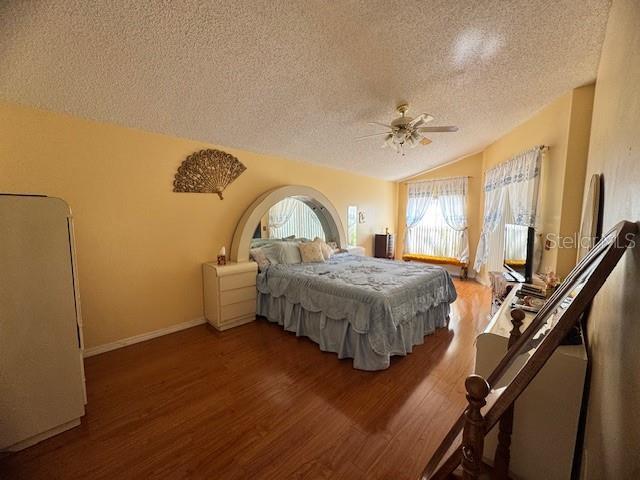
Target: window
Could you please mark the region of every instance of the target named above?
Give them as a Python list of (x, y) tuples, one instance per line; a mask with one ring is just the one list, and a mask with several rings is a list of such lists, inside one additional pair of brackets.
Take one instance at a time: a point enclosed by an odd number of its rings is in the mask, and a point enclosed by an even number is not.
[(528, 232), (529, 228), (525, 226), (513, 224), (505, 224), (504, 259), (504, 263), (514, 268), (524, 266), (527, 259), (527, 246)]
[(357, 246), (357, 206), (348, 206), (347, 213), (347, 238), (348, 246)]
[(457, 231), (451, 228), (446, 222), (438, 202), (434, 201), (429, 205), (423, 218), (417, 225), (409, 230), (407, 234), (407, 253), (428, 255), (438, 257), (457, 258), (462, 250), (463, 246), (463, 231)]
[[(510, 232), (504, 226), (509, 220), (514, 224), (535, 228), (538, 205), (539, 184), (542, 165), (542, 154), (545, 147), (537, 146), (532, 149), (517, 155), (508, 160), (493, 167), (485, 172), (483, 224), (473, 269), (479, 272), (484, 264), (488, 272), (502, 270), (506, 258), (516, 256), (527, 259), (520, 251), (506, 252), (501, 243), (520, 245), (520, 249), (525, 243), (523, 230)], [(527, 269), (532, 269), (532, 263), (525, 262)]]
[(324, 240), (325, 234), (319, 219), (313, 209), (303, 202), (290, 196), (274, 205), (269, 211), (269, 238), (282, 238), (290, 236), (301, 237), (311, 239), (318, 237)]
[(414, 182), (408, 185), (407, 197), (405, 250), (406, 254), (417, 254), (455, 259), (465, 263), (468, 259), (468, 246), (466, 205), (468, 186), (468, 177), (453, 177), (443, 179)]

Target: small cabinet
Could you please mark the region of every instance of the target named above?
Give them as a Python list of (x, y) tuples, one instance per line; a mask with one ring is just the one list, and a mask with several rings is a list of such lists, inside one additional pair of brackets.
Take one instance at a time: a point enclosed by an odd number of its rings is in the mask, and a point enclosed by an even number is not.
[(394, 259), (394, 236), (391, 234), (376, 234), (374, 241), (374, 257), (379, 258)]
[(203, 264), (204, 309), (206, 318), (213, 327), (221, 331), (253, 321), (256, 315), (256, 286), (257, 264), (253, 262), (232, 263), (225, 265), (218, 265), (213, 262)]

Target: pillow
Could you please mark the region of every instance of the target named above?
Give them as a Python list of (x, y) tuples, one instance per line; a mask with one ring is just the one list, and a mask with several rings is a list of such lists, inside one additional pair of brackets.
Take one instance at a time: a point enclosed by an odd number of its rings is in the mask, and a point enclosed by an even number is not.
[(281, 248), (282, 252), (281, 256), (282, 260), (282, 263), (289, 264), (298, 264), (302, 262), (300, 251), (298, 247), (298, 243), (296, 242), (285, 241), (278, 244)]
[(336, 253), (340, 253), (342, 249), (339, 248), (337, 244), (337, 242), (326, 242), (328, 246), (332, 249), (332, 256), (336, 254)]
[(262, 249), (267, 258), (271, 264), (298, 264), (302, 262), (297, 243), (281, 241), (264, 246)]
[(265, 254), (262, 248), (254, 248), (250, 250), (250, 257), (257, 263), (259, 271), (262, 271), (267, 268), (270, 264), (269, 260)]
[(312, 243), (318, 244), (320, 247), (324, 260), (328, 260), (332, 255), (334, 253), (332, 248), (323, 240), (318, 237), (316, 237)]
[(257, 248), (262, 247), (276, 242), (280, 242), (283, 240), (277, 239), (272, 239), (266, 238), (264, 239), (258, 238), (256, 239), (252, 239), (251, 242), (251, 248)]
[(278, 242), (263, 246), (261, 249), (262, 252), (266, 257), (272, 266), (273, 265), (285, 263), (283, 259), (283, 254), (281, 244), (283, 242)]
[(325, 262), (320, 245), (315, 241), (313, 242), (303, 243), (299, 243), (298, 246), (301, 256), (303, 263), (321, 263)]
[(284, 237), (280, 240), (287, 241), (294, 241), (295, 239), (295, 235), (289, 235), (291, 236)]

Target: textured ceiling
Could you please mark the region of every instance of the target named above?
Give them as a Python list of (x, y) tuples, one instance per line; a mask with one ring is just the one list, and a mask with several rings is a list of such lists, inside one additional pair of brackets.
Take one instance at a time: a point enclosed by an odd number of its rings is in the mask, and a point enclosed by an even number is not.
[[(595, 79), (609, 6), (608, 0), (430, 1), (345, 0), (255, 1), (96, 1), (62, 0), (43, 2), (0, 1), (0, 99), (137, 128), (328, 165), (386, 179), (398, 179), (479, 150), (565, 92)], [(389, 122), (395, 116), (394, 107), (401, 100), (409, 101), (412, 113), (430, 112), (435, 118), (434, 124), (458, 124), (460, 132), (429, 134), (434, 143), (409, 150), (404, 158), (380, 146), (381, 140), (354, 141), (355, 137), (381, 131), (367, 121)]]

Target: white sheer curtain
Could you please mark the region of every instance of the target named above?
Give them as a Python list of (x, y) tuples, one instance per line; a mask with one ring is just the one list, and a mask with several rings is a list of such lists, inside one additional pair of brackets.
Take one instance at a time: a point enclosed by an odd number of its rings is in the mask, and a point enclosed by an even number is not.
[(447, 223), (443, 215), (439, 203), (434, 201), (430, 205), (423, 220), (408, 233), (408, 248), (405, 253), (427, 255), (436, 257), (455, 258), (457, 259), (463, 249), (463, 238), (462, 233), (451, 228)]
[[(542, 148), (537, 146), (487, 171), (484, 189), (485, 195), (485, 204), (482, 229), (476, 255), (474, 269), (479, 272), (483, 264), (486, 264), (491, 252), (495, 253), (499, 251), (504, 259), (504, 226), (506, 217), (513, 224), (534, 228), (537, 220), (538, 195), (542, 154)], [(497, 260), (490, 263), (489, 268), (496, 268)], [(497, 242), (498, 235), (502, 238), (502, 242)], [(501, 250), (496, 243), (502, 243)], [(495, 232), (499, 225), (501, 231)]]
[(503, 215), (506, 192), (502, 187), (502, 183), (503, 171), (501, 165), (487, 171), (486, 175), (484, 191), (484, 202), (485, 202), (482, 228), (476, 254), (474, 269), (479, 272), (482, 265), (487, 261), (490, 251), (489, 247), (492, 243), (495, 244), (495, 240), (490, 241), (503, 219)]
[[(275, 226), (269, 223), (269, 233), (271, 238), (282, 238), (292, 236), (312, 239), (318, 237), (324, 240), (325, 236), (322, 225), (315, 211), (302, 201), (292, 198), (288, 198), (270, 208), (269, 215), (269, 219), (271, 220), (272, 209), (275, 217), (280, 216), (280, 219), (287, 217), (286, 221), (280, 223)], [(290, 200), (294, 201), (280, 208), (281, 202)]]
[(511, 216), (509, 222), (518, 225), (525, 227), (535, 227), (537, 220), (537, 213), (540, 175), (541, 169), (542, 150), (539, 146), (533, 149), (516, 156), (508, 162), (510, 178), (505, 176), (505, 184), (509, 201)]
[(273, 231), (277, 230), (287, 223), (293, 214), (298, 200), (291, 197), (284, 199), (277, 203), (269, 209), (268, 217), (270, 237), (273, 237)]
[(468, 185), (468, 177), (457, 177), (453, 178), (418, 182), (409, 185), (409, 191), (407, 209), (407, 231), (405, 239), (405, 252), (430, 255), (458, 259), (462, 261), (467, 261), (469, 252), (467, 230), (468, 226), (466, 200)]
[(406, 214), (405, 251), (409, 253), (416, 249), (416, 246), (412, 244), (413, 237), (412, 232), (420, 223), (423, 219), (430, 205), (434, 201), (435, 191), (435, 186), (433, 182), (416, 182), (408, 184), (408, 196)]
[(454, 257), (463, 262), (467, 262), (469, 255), (469, 247), (467, 231), (468, 227), (466, 198), (468, 189), (468, 177), (457, 177), (438, 181), (438, 202), (445, 220), (448, 226), (457, 232), (461, 235), (459, 250)]

